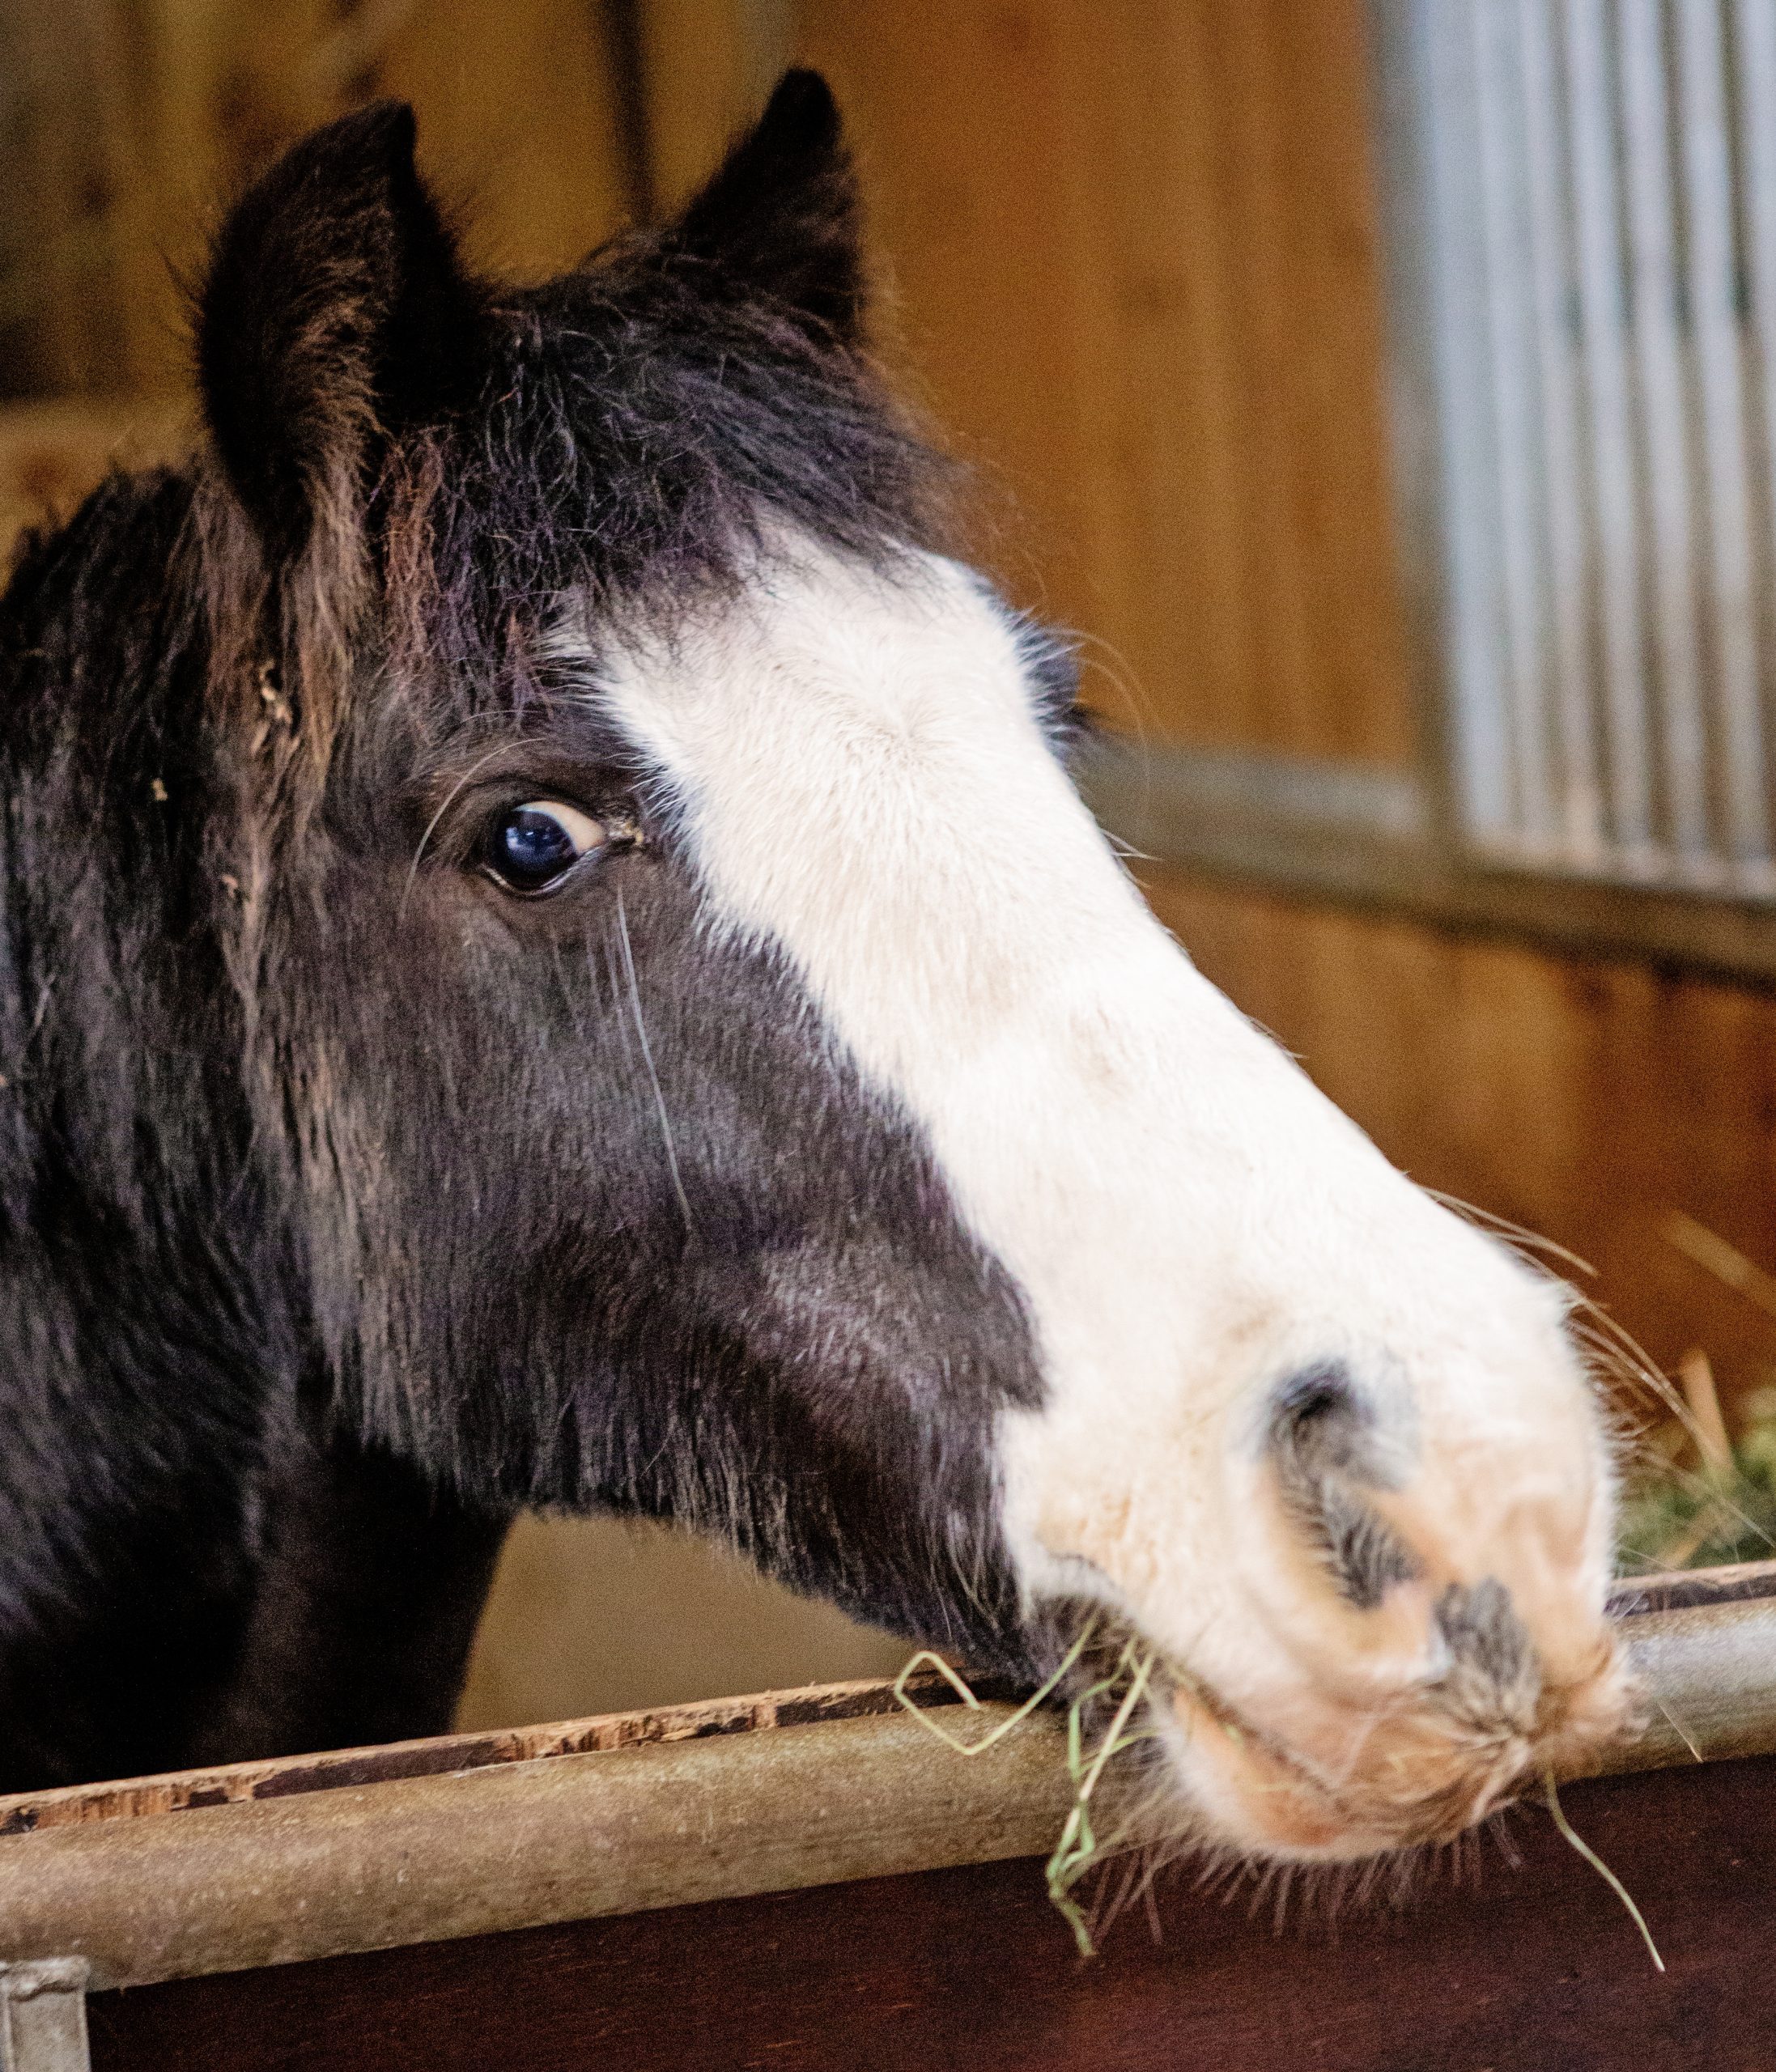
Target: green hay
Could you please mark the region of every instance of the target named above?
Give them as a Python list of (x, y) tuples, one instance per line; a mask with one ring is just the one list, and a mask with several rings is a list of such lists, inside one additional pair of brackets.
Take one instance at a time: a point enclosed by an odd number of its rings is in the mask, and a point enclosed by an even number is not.
[(1545, 1775), (1546, 1803), (1555, 1827), (1567, 1844), (1587, 1862), (1612, 1889), (1636, 1926), (1657, 1969), (1663, 1973), (1666, 1967), (1641, 1909), (1619, 1878), (1591, 1846), (1573, 1829), (1560, 1804), (1554, 1777), (1551, 1771)]
[[(1097, 1953), (1086, 1917), (1071, 1891), (1103, 1849), (1115, 1845), (1120, 1836), (1100, 1841), (1093, 1826), (1090, 1808), (1091, 1796), (1111, 1759), (1124, 1749), (1150, 1736), (1150, 1730), (1124, 1731), (1149, 1682), (1157, 1658), (1132, 1639), (1125, 1644), (1112, 1674), (1081, 1693), (1070, 1705), (1068, 1724), (1068, 1766), (1075, 1794), (1060, 1838), (1045, 1868), (1050, 1900), (1071, 1926), (1081, 1956), (1090, 1959)], [(1109, 1698), (1125, 1675), (1129, 1681), (1101, 1743), (1088, 1756), (1086, 1748), (1081, 1717), (1086, 1706)]]
[[(1049, 1897), (1071, 1928), (1082, 1956), (1096, 1955), (1088, 1922), (1072, 1891), (1094, 1861), (1123, 1838), (1120, 1834), (1100, 1838), (1092, 1821), (1091, 1799), (1107, 1768), (1116, 1754), (1150, 1736), (1150, 1730), (1129, 1730), (1129, 1725), (1151, 1679), (1157, 1658), (1153, 1651), (1132, 1639), (1125, 1642), (1112, 1671), (1074, 1696), (1068, 1713), (1066, 1761), (1074, 1795), (1062, 1832), (1045, 1870)], [(954, 1751), (967, 1758), (984, 1753), (1033, 1713), (1056, 1689), (1082, 1656), (1098, 1627), (1096, 1619), (1088, 1621), (1064, 1658), (1047, 1679), (1007, 1717), (974, 1739), (956, 1734), (935, 1714), (920, 1707), (906, 1689), (910, 1677), (924, 1665), (936, 1668), (967, 1708), (980, 1710), (980, 1700), (951, 1665), (929, 1650), (920, 1651), (903, 1667), (893, 1686), (895, 1699), (928, 1731)], [(1111, 1701), (1126, 1681), (1108, 1726), (1095, 1745), (1088, 1747), (1085, 1724), (1086, 1709)]]
[(1739, 1430), (1731, 1444), (1730, 1467), (1685, 1469), (1675, 1460), (1652, 1460), (1623, 1494), (1618, 1547), (1620, 1569), (1629, 1575), (1651, 1569), (1704, 1567), (1770, 1558), (1776, 1550), (1776, 1387), (1751, 1391), (1739, 1403)]
[(965, 1758), (982, 1754), (1031, 1714), (1049, 1696), (1081, 1657), (1094, 1629), (1095, 1621), (1089, 1621), (1052, 1675), (1004, 1721), (972, 1742), (953, 1733), (937, 1716), (920, 1707), (906, 1690), (910, 1678), (923, 1666), (934, 1667), (969, 1709), (981, 1710), (981, 1700), (950, 1662), (931, 1650), (920, 1650), (903, 1667), (892, 1688), (896, 1700), (937, 1739)]
[[(1683, 1365), (1697, 1364), (1706, 1401), (1687, 1414), (1673, 1395), (1676, 1419), (1644, 1437), (1641, 1466), (1623, 1493), (1618, 1566), (1629, 1575), (1649, 1569), (1704, 1567), (1768, 1558), (1776, 1552), (1776, 1359), (1761, 1361), (1763, 1386), (1734, 1390), (1736, 1430), (1728, 1433), (1706, 1357), (1698, 1348)], [(1776, 1279), (1712, 1231), (1688, 1216), (1676, 1212), (1667, 1219), (1663, 1233), (1674, 1247), (1759, 1310), (1776, 1319)]]

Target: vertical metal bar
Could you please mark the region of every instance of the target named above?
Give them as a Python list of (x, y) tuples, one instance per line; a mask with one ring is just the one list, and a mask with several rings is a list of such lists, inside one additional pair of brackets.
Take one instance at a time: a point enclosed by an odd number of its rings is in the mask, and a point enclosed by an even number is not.
[(1631, 307), (1639, 386), (1642, 480), (1653, 550), (1650, 592), (1659, 674), (1665, 802), (1672, 846), (1686, 860), (1705, 864), (1710, 852), (1701, 659), (1696, 619), (1694, 544), (1674, 215), (1675, 194), (1666, 105), (1667, 80), (1661, 0), (1621, 0), (1617, 20), (1620, 44)]
[(1523, 181), (1523, 139), (1519, 121), (1521, 73), (1515, 10), (1506, 4), (1476, 7), (1472, 15), (1480, 147), (1480, 195), (1499, 511), (1502, 668), (1510, 713), (1517, 844), (1533, 855), (1544, 853), (1553, 831), (1544, 669), (1546, 652), (1538, 568), (1543, 549), (1535, 461), (1540, 419), (1535, 375), (1533, 320), (1523, 276), (1527, 226)]
[(1459, 430), (1476, 416), (1450, 407), (1448, 295), (1440, 262), (1451, 245), (1466, 249), (1444, 204), (1443, 154), (1463, 146), (1444, 107), (1445, 80), (1438, 64), (1442, 39), (1435, 0), (1365, 0), (1369, 79), (1377, 139), (1378, 211), (1382, 241), (1386, 386), (1394, 510), (1416, 745), (1410, 783), (1420, 798), (1422, 835), (1444, 856), (1457, 847), (1472, 765), (1496, 757), (1497, 700), (1482, 679), (1478, 698), (1466, 694), (1473, 675), (1470, 535), (1489, 531), (1459, 519), (1455, 481), (1477, 472)]
[(0, 1964), (0, 2072), (91, 2072), (85, 1996), (91, 1968), (85, 1958), (58, 1958)]
[(1601, 811), (1586, 609), (1587, 573), (1580, 452), (1577, 359), (1568, 254), (1569, 180), (1553, 0), (1518, 0), (1519, 74), (1529, 240), (1527, 254), (1540, 402), (1540, 486), (1546, 551), (1539, 573), (1544, 599), (1544, 656), (1540, 676), (1557, 753), (1554, 788), (1554, 826), (1570, 861), (1595, 865), (1600, 846)]
[(1629, 874), (1643, 875), (1651, 868), (1652, 804), (1649, 759), (1651, 724), (1640, 589), (1640, 531), (1636, 507), (1630, 376), (1619, 219), (1614, 104), (1604, 0), (1566, 0), (1566, 83), (1572, 153), (1577, 277), (1590, 468), (1587, 513), (1595, 558), (1595, 607), (1607, 734), (1610, 833)]
[[(1756, 461), (1761, 495), (1754, 500), (1754, 557), (1761, 576), (1760, 702), (1767, 728), (1776, 686), (1771, 679), (1776, 664), (1776, 9), (1769, 0), (1737, 0), (1735, 20), (1743, 159), (1742, 180), (1749, 294), (1749, 353), (1756, 388), (1761, 450)], [(1770, 774), (1766, 741), (1763, 797), (1770, 798)]]
[(627, 214), (637, 223), (648, 223), (655, 219), (659, 206), (645, 49), (639, 0), (594, 0), (595, 28), (610, 81), (617, 159)]
[(1416, 103), (1413, 136), (1423, 151), (1420, 168), (1427, 193), (1420, 231), (1435, 411), (1430, 433), (1437, 479), (1437, 512), (1447, 575), (1441, 630), (1445, 680), (1439, 709), (1453, 765), (1448, 798), (1462, 830), (1495, 840), (1507, 838), (1515, 822), (1509, 664), (1487, 331), (1488, 312), (1470, 0), (1395, 0)]
[(1702, 591), (1710, 640), (1723, 846), (1735, 863), (1757, 864), (1768, 854), (1761, 717), (1759, 709), (1754, 591), (1731, 173), (1720, 0), (1679, 0), (1679, 86), (1687, 225), (1687, 287), (1702, 461), (1704, 558)]

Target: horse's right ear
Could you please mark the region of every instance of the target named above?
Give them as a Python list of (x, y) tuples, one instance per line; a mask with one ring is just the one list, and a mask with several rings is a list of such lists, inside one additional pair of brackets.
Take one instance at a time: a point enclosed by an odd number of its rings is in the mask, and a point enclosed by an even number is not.
[(272, 550), (298, 553), (321, 521), (351, 524), (388, 439), (448, 410), (471, 379), (478, 319), (475, 293), (459, 265), (452, 239), (414, 164), (414, 117), (408, 106), (385, 102), (347, 116), (302, 140), (255, 184), (230, 214), (219, 239), (198, 312), (198, 360), (206, 414), (216, 448), (235, 490)]

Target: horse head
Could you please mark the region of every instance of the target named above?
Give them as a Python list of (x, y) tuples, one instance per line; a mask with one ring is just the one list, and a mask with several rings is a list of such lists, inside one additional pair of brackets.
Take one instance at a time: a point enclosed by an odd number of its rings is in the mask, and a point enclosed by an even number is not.
[(1052, 1669), (1088, 1619), (1151, 1652), (1158, 1786), (1174, 1825), (1244, 1853), (1335, 1859), (1457, 1831), (1548, 1764), (1574, 1759), (1620, 1726), (1626, 1685), (1605, 1613), (1613, 1486), (1604, 1423), (1553, 1283), (1408, 1182), (1209, 983), (1152, 916), (1069, 779), (1076, 694), (1070, 650), (957, 556), (952, 477), (888, 397), (870, 358), (854, 180), (830, 96), (797, 74), (679, 217), (521, 292), (475, 279), (414, 167), (410, 116), (372, 108), (300, 144), (230, 219), (201, 307), (201, 370), (214, 456), (199, 524), (215, 725), (232, 806), (215, 835), (257, 1137), (294, 1229), (340, 1416), (476, 1500), (668, 1516), (724, 1538), (787, 1582), (917, 1638), (1032, 1677)]

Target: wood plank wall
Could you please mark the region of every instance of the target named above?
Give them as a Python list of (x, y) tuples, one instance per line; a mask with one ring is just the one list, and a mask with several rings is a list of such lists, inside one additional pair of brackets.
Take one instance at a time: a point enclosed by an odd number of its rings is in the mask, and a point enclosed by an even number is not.
[(957, 0), (929, 9), (885, 0), (803, 0), (801, 50), (834, 77), (858, 134), (898, 299), (899, 346), (940, 419), (1016, 497), (1029, 529), (1001, 547), (1018, 591), (1094, 636), (1105, 708), (1175, 737), (1393, 762), (1410, 753), (1413, 728), (1391, 538), (1383, 416), (1376, 222), (1361, 0)]
[(1664, 1227), (1673, 1210), (1690, 1215), (1755, 1260), (1776, 1267), (1776, 1000), (1746, 989), (1627, 962), (1551, 957), (1523, 945), (1469, 936), (1153, 870), (1141, 875), (1155, 909), (1213, 980), (1300, 1058), (1318, 1084), (1416, 1178), (1570, 1247), (1597, 1270), (1577, 1283), (1608, 1307), (1668, 1372), (1693, 1347), (1707, 1351), (1728, 1397), (1776, 1382), (1776, 1319), (1723, 1285), (1670, 1242)]
[(289, 143), (317, 124), (380, 95), (411, 100), (419, 117), (421, 162), (461, 211), (475, 261), (523, 277), (540, 277), (571, 262), (622, 222), (632, 200), (612, 74), (611, 10), (579, 0), (527, 0), (495, 8), (476, 0), (253, 0), (251, 6), (195, 0), (147, 0), (129, 9), (0, 0), (0, 66), (11, 69), (15, 105), (0, 134), (0, 172), (9, 201), (0, 225), (0, 395), (66, 392), (107, 397), (182, 396), (189, 384), (183, 284), (198, 272), (219, 206)]

